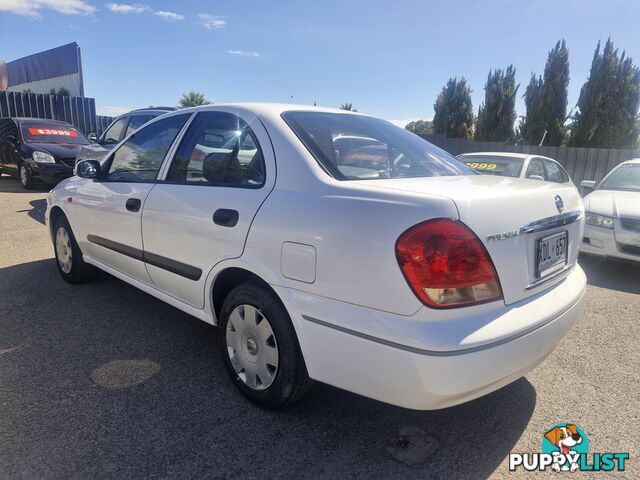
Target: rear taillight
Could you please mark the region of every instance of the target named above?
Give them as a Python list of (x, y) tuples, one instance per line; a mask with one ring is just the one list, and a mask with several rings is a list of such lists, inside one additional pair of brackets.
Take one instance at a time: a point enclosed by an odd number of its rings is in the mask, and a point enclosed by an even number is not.
[(418, 224), (403, 233), (396, 243), (396, 256), (401, 269), (410, 286), (421, 301), (428, 306), (438, 308), (446, 308), (470, 305), (502, 299), (502, 292), (494, 266), (486, 250), (478, 238), (470, 229), (460, 222), (449, 219), (435, 219)]

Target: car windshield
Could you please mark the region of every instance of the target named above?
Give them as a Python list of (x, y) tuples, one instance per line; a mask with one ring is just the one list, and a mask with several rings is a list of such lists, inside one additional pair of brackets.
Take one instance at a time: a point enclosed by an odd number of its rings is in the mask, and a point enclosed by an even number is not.
[(625, 164), (613, 171), (598, 187), (598, 189), (607, 190), (617, 190), (640, 191), (640, 164)]
[(473, 171), (446, 152), (429, 143), (416, 135), (383, 120), (359, 115), (319, 112), (309, 112), (292, 111), (283, 113), (282, 117), (324, 169), (335, 178), (342, 180), (351, 180), (469, 175), (474, 175)]
[(523, 159), (519, 158), (498, 156), (494, 157), (488, 156), (465, 156), (459, 159), (469, 167), (480, 174), (509, 177), (518, 177), (520, 176), (523, 164)]
[(86, 145), (90, 143), (83, 134), (75, 128), (70, 125), (39, 123), (23, 123), (21, 127), (23, 138), (28, 143), (70, 144), (81, 145)]

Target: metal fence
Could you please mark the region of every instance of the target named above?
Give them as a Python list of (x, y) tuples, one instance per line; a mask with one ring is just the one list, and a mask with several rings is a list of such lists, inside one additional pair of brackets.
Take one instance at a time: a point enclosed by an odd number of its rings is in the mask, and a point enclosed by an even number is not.
[(591, 148), (510, 145), (498, 142), (481, 142), (468, 139), (452, 139), (439, 134), (425, 135), (427, 140), (454, 155), (477, 152), (509, 152), (541, 155), (555, 159), (566, 169), (575, 184), (579, 185), (582, 180), (602, 180), (607, 173), (617, 165), (632, 158), (640, 158), (640, 150), (626, 150)]
[(111, 121), (112, 117), (96, 116), (95, 99), (84, 97), (75, 97), (43, 94), (16, 92), (0, 92), (0, 117), (25, 117), (44, 118), (64, 121), (73, 125), (85, 134), (94, 133), (101, 133)]

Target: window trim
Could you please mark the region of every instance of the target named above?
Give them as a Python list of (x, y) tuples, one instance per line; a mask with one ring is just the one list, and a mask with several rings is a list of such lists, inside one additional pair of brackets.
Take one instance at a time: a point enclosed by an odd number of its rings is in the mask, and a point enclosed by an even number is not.
[[(257, 190), (264, 188), (267, 183), (267, 163), (264, 152), (257, 135), (246, 120), (236, 113), (219, 110), (205, 110), (201, 111), (196, 111), (178, 137), (168, 152), (169, 156), (165, 157), (165, 163), (157, 178), (157, 184), (193, 186), (206, 187), (214, 187), (235, 188)], [(263, 160), (264, 170), (264, 177), (262, 183), (258, 185), (234, 184), (230, 184), (226, 183), (222, 184), (190, 182), (186, 181), (169, 180), (165, 179), (169, 172), (171, 166), (186, 134), (189, 126), (195, 121), (198, 115), (203, 114), (227, 114), (232, 115), (240, 119), (250, 128), (253, 140), (259, 150)]]
[(165, 117), (161, 115), (151, 120), (149, 125), (144, 128), (149, 128), (158, 121), (164, 120), (176, 116), (187, 115), (188, 117), (184, 124), (179, 131), (163, 158), (157, 173), (155, 179), (146, 181), (114, 180), (106, 179), (108, 172), (111, 167), (113, 159), (118, 150), (128, 141), (133, 138), (137, 130), (123, 138), (109, 154), (106, 160), (101, 166), (101, 173), (99, 178), (93, 180), (101, 183), (118, 183), (153, 184), (158, 184), (170, 154), (172, 154), (177, 140), (180, 139), (190, 124), (195, 115), (191, 112), (175, 112), (177, 114)]

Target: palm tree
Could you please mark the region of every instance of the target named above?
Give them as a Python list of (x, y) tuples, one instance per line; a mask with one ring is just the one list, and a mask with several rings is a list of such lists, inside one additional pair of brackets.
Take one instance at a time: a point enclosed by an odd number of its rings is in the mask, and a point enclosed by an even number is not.
[(180, 108), (184, 108), (210, 104), (212, 103), (205, 98), (204, 94), (194, 91), (190, 91), (190, 92), (183, 94), (179, 100), (178, 104)]
[(355, 112), (359, 111), (357, 109), (353, 108), (353, 104), (350, 102), (348, 103), (344, 103), (340, 105), (340, 109), (343, 110), (351, 111)]

